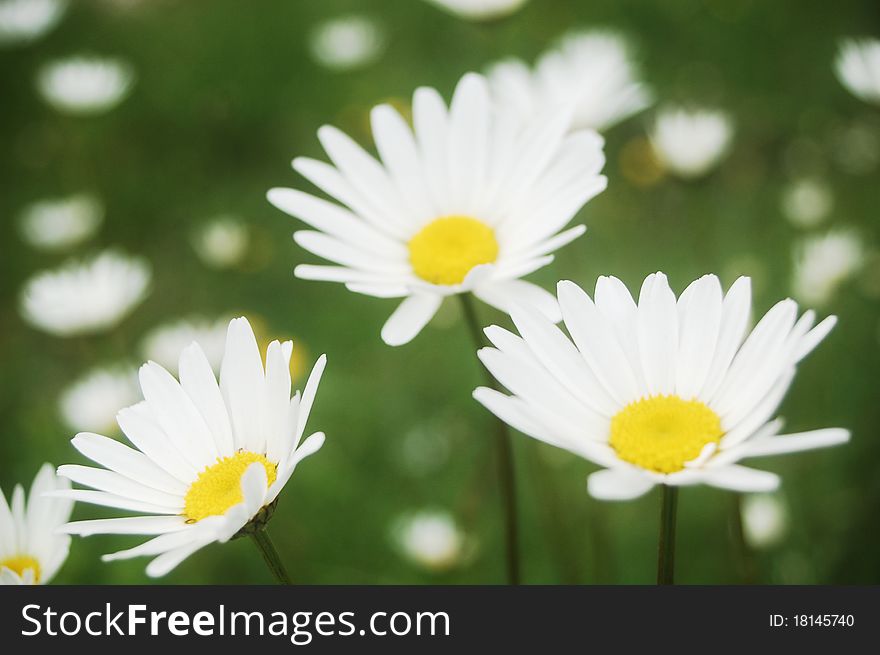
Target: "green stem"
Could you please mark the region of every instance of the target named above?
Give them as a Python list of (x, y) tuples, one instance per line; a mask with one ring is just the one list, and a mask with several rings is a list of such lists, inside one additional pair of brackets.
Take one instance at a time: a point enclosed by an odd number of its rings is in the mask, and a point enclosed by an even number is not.
[(266, 529), (259, 529), (251, 533), (253, 540), (260, 552), (267, 566), (280, 585), (291, 585), (292, 582)]
[[(495, 422), (495, 438), (505, 531), (507, 583), (517, 586), (520, 582), (519, 539), (515, 473), (512, 446), (507, 424), (496, 418)], [(478, 349), (486, 345), (471, 296), (465, 293), (459, 295), (465, 320), (476, 348)], [(498, 385), (491, 373), (484, 369), (486, 382), (489, 387), (498, 390)]]
[(676, 517), (678, 498), (678, 491), (677, 487), (662, 485), (662, 498), (660, 522), (660, 529), (658, 543), (658, 556), (657, 585), (674, 585), (674, 564)]

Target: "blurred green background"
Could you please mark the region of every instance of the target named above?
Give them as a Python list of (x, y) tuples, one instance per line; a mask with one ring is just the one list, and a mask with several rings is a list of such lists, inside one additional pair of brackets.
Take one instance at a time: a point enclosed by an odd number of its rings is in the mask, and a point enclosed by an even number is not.
[[(435, 85), (447, 98), (460, 75), (512, 54), (531, 61), (568, 28), (610, 27), (630, 36), (658, 102), (697, 102), (729, 111), (737, 126), (731, 154), (712, 175), (690, 184), (668, 177), (645, 180), (630, 170), (653, 114), (652, 108), (606, 132), (609, 188), (580, 213), (590, 230), (531, 279), (547, 286), (568, 277), (591, 289), (598, 274), (614, 274), (636, 289), (646, 274), (663, 269), (677, 291), (704, 272), (718, 272), (726, 286), (740, 273), (754, 276), (756, 315), (791, 293), (792, 247), (803, 231), (786, 221), (779, 201), (788, 185), (804, 176), (820, 179), (833, 191), (834, 206), (819, 233), (837, 225), (855, 228), (870, 251), (880, 235), (880, 110), (851, 97), (834, 77), (832, 63), (839, 37), (880, 34), (880, 9), (874, 0), (807, 1), (645, 0), (533, 0), (508, 19), (471, 24), (418, 0), (147, 0), (122, 2), (76, 0), (58, 28), (38, 43), (0, 51), (0, 216), (0, 485), (7, 494), (16, 482), (29, 484), (41, 463), (83, 463), (56, 408), (60, 392), (94, 364), (125, 359), (138, 364), (140, 339), (154, 326), (182, 316), (242, 314), (262, 318), (269, 336), (299, 339), (310, 362), (323, 351), (330, 359), (309, 427), (327, 432), (326, 447), (299, 469), (284, 492), (270, 530), (296, 581), (303, 583), (498, 583), (504, 578), (499, 506), (493, 482), (489, 415), (470, 398), (482, 378), (456, 303), (451, 302), (414, 343), (395, 349), (380, 343), (379, 328), (396, 303), (351, 294), (340, 285), (295, 280), (294, 264), (316, 261), (289, 238), (298, 223), (267, 204), (264, 191), (273, 186), (310, 187), (288, 167), (293, 155), (323, 156), (314, 131), (332, 122), (368, 145), (367, 111), (389, 98), (404, 105), (416, 85)], [(791, 431), (841, 425), (854, 432), (850, 445), (755, 462), (781, 475), (789, 528), (777, 545), (753, 553), (758, 581), (778, 583), (880, 583), (880, 441), (878, 306), (880, 266), (874, 257), (818, 311), (840, 315), (840, 323), (827, 341), (804, 362), (781, 411)], [(516, 434), (525, 581), (532, 583), (648, 583), (654, 579), (658, 492), (630, 503), (600, 504), (584, 492), (589, 463)], [(149, 259), (155, 271), (151, 296), (116, 331), (87, 339), (63, 340), (29, 328), (18, 314), (18, 293), (29, 275), (60, 264), (69, 256), (40, 253), (22, 245), (15, 217), (35, 199), (91, 191), (106, 204), (106, 221), (97, 236), (73, 255), (115, 246)], [(138, 75), (131, 97), (104, 117), (67, 117), (43, 103), (33, 87), (36, 70), (49, 59), (83, 52), (119, 56), (131, 62)], [(683, 584), (740, 582), (729, 536), (732, 495), (710, 488), (687, 488), (680, 500), (677, 577)], [(455, 514), (474, 547), (468, 557), (445, 571), (424, 570), (400, 555), (390, 534), (397, 517), (424, 507), (443, 508)], [(321, 21), (353, 12), (370, 16), (386, 29), (388, 47), (373, 65), (349, 72), (328, 71), (309, 58), (308, 35)], [(202, 550), (161, 581), (171, 583), (267, 583), (271, 580), (251, 542), (242, 540)], [(145, 560), (102, 564), (98, 555), (138, 543), (138, 537), (77, 538), (56, 583), (146, 583)], [(196, 257), (189, 238), (195, 226), (221, 212), (243, 217), (252, 233), (247, 256), (232, 270), (211, 270)], [(115, 515), (113, 511), (79, 505), (75, 518)], [(506, 319), (481, 305), (485, 324)], [(851, 166), (852, 149), (859, 150), (861, 165)]]

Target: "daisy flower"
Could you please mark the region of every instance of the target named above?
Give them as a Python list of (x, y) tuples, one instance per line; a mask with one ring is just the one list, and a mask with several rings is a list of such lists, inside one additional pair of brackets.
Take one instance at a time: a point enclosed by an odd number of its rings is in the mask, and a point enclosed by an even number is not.
[(58, 528), (68, 520), (74, 503), (68, 499), (46, 497), (47, 493), (70, 488), (68, 480), (56, 478), (52, 465), (44, 464), (32, 484), (27, 501), (23, 487), (18, 484), (14, 489), (9, 503), (0, 489), (0, 584), (46, 584), (53, 578), (67, 557), (70, 544), (70, 536), (57, 533)]
[(81, 379), (74, 383), (62, 393), (59, 402), (59, 409), (62, 417), (67, 425), (76, 431), (102, 431), (114, 429), (116, 414), (122, 409), (141, 401), (136, 372), (133, 368), (123, 366), (98, 368), (89, 372)]
[(532, 71), (524, 62), (514, 59), (504, 60), (490, 67), (488, 75), (494, 99), (505, 109), (518, 115), (523, 122), (531, 121), (546, 108), (572, 103), (575, 108), (572, 118), (572, 127), (578, 129), (587, 128), (602, 131), (647, 107), (652, 101), (650, 92), (638, 79), (628, 44), (619, 34), (603, 31), (572, 32), (562, 38), (557, 47), (542, 55)]
[(621, 500), (639, 497), (658, 484), (673, 486), (704, 484), (739, 491), (771, 491), (780, 481), (775, 474), (739, 465), (739, 460), (840, 444), (850, 439), (847, 430), (830, 428), (779, 437), (782, 421), (771, 419), (793, 379), (796, 365), (826, 336), (837, 320), (832, 315), (813, 327), (815, 313), (809, 310), (798, 319), (796, 302), (787, 299), (777, 303), (748, 334), (751, 297), (749, 278), (739, 278), (725, 295), (717, 277), (709, 274), (690, 284), (677, 301), (662, 272), (646, 277), (637, 305), (624, 285), (614, 277), (599, 277), (593, 299), (571, 281), (559, 282), (558, 298), (570, 339), (532, 308), (520, 307), (511, 314), (521, 337), (493, 325), (485, 332), (495, 347), (480, 350), (480, 359), (512, 396), (487, 388), (476, 389), (475, 398), (505, 422), (534, 438), (575, 453), (604, 468), (588, 477), (588, 492), (598, 499)]
[(67, 0), (1, 0), (0, 5), (0, 45), (29, 43), (42, 37), (54, 28), (62, 18), (67, 8)]
[(385, 35), (383, 29), (373, 20), (368, 17), (359, 15), (350, 15), (336, 18), (322, 23), (312, 30), (309, 39), (310, 53), (316, 62), (330, 70), (345, 71), (364, 67), (374, 62), (382, 53), (385, 47)]
[(25, 283), (20, 300), (21, 312), (24, 319), (33, 326), (57, 336), (66, 337), (103, 331), (114, 327), (141, 303), (149, 290), (151, 271), (148, 263), (141, 258), (129, 257), (114, 251), (107, 251), (85, 262), (70, 262), (58, 270), (39, 273)]
[(96, 197), (86, 194), (78, 194), (64, 198), (40, 200), (27, 207), (20, 218), (20, 227), (23, 238), (30, 245), (41, 250), (52, 251), (64, 250), (85, 241), (97, 231), (104, 217), (104, 209), (101, 203)]
[(834, 63), (835, 72), (841, 84), (855, 96), (864, 101), (880, 105), (880, 40), (867, 38), (858, 40), (850, 39), (842, 42), (837, 56)]
[(158, 327), (149, 332), (143, 340), (141, 350), (146, 359), (154, 361), (169, 371), (176, 372), (180, 352), (188, 345), (194, 341), (199, 343), (214, 373), (219, 373), (225, 347), (228, 319), (210, 320), (202, 318), (192, 318), (179, 320)]
[(481, 21), (499, 18), (512, 14), (526, 4), (527, 0), (428, 0), (428, 2), (464, 19)]
[(391, 345), (407, 344), (430, 321), (446, 296), (469, 292), (493, 306), (507, 310), (515, 300), (533, 300), (553, 320), (560, 319), (554, 297), (536, 285), (518, 279), (552, 262), (553, 252), (585, 232), (583, 224), (561, 232), (586, 201), (605, 189), (606, 179), (599, 174), (604, 162), (601, 137), (590, 131), (568, 135), (569, 111), (562, 109), (524, 128), (508, 115), (493, 112), (485, 78), (469, 73), (458, 83), (449, 110), (435, 89), (419, 88), (413, 98), (413, 131), (393, 108), (385, 104), (372, 109), (372, 126), (381, 164), (333, 126), (322, 127), (317, 134), (334, 165), (306, 158), (295, 158), (293, 168), (345, 206), (341, 206), (295, 189), (271, 189), (267, 199), (281, 210), (301, 219), (316, 230), (297, 232), (293, 237), (302, 248), (339, 265), (335, 266), (299, 265), (294, 272), (299, 278), (343, 282), (349, 290), (379, 298), (405, 298), (382, 328), (382, 340)]
[(820, 306), (828, 303), (838, 288), (861, 268), (865, 259), (865, 250), (860, 236), (853, 230), (839, 230), (820, 235), (813, 235), (805, 237), (795, 246), (793, 258), (792, 290), (794, 297), (801, 301)]
[(732, 122), (726, 114), (720, 111), (672, 109), (666, 109), (657, 116), (650, 137), (655, 153), (662, 164), (675, 175), (687, 179), (698, 178), (709, 172), (727, 154), (733, 134)]
[(451, 568), (462, 559), (467, 540), (455, 520), (447, 511), (423, 510), (401, 519), (395, 527), (394, 536), (398, 548), (406, 558), (425, 569), (437, 571)]
[(110, 110), (123, 101), (130, 91), (135, 79), (134, 71), (128, 63), (110, 57), (76, 56), (52, 62), (44, 66), (40, 71), (37, 78), (37, 88), (44, 100), (59, 111), (71, 114), (99, 114)]
[(745, 540), (753, 548), (768, 548), (780, 542), (784, 536), (788, 527), (788, 510), (782, 498), (777, 494), (759, 493), (761, 494), (751, 494), (743, 498), (741, 513)]
[(137, 516), (72, 522), (63, 528), (68, 534), (140, 534), (154, 537), (139, 546), (104, 556), (105, 561), (142, 556), (156, 556), (147, 567), (148, 576), (163, 576), (196, 551), (213, 542), (225, 542), (240, 533), (250, 533), (262, 529), (274, 509), (277, 497), (301, 460), (320, 449), (325, 435), (317, 432), (300, 443), (325, 363), (324, 355), (315, 364), (302, 396), (298, 392), (291, 398), (289, 360), (293, 342), (272, 342), (267, 349), (265, 368), (250, 324), (243, 317), (230, 321), (219, 384), (200, 345), (193, 343), (182, 352), (179, 363), (180, 382), (156, 363), (149, 362), (140, 369), (140, 382), (145, 401), (119, 412), (118, 424), (134, 448), (98, 434), (80, 433), (71, 441), (77, 450), (104, 468), (75, 465), (60, 466), (59, 474), (92, 490), (67, 490), (56, 494), (70, 499), (135, 512)]

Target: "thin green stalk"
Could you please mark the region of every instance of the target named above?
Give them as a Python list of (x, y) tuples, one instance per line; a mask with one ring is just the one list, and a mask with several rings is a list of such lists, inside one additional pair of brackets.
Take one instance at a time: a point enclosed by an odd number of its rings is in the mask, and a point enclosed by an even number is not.
[(678, 491), (677, 487), (662, 485), (662, 494), (659, 537), (658, 542), (658, 556), (657, 585), (674, 585), (674, 563), (676, 518), (678, 498)]
[(292, 582), (266, 529), (258, 529), (251, 533), (253, 540), (260, 552), (264, 561), (272, 574), (281, 585), (291, 585)]
[[(507, 424), (495, 418), (495, 438), (505, 530), (505, 558), (508, 583), (517, 586), (520, 582), (519, 539), (515, 473), (511, 440)], [(473, 302), (470, 294), (459, 294), (465, 319), (475, 346), (478, 349), (486, 345)], [(485, 371), (486, 384), (497, 391), (498, 385), (490, 372)]]

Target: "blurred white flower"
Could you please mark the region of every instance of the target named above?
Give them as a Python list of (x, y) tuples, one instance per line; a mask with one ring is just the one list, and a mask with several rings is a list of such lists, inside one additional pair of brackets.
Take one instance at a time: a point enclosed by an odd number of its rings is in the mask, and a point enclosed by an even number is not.
[(170, 372), (177, 373), (179, 356), (191, 343), (196, 342), (200, 345), (214, 373), (218, 375), (225, 348), (226, 336), (229, 319), (224, 317), (214, 322), (203, 318), (194, 318), (181, 320), (157, 327), (146, 335), (142, 344), (142, 353), (146, 359), (157, 363)]
[(69, 262), (57, 270), (39, 273), (26, 282), (21, 294), (21, 312), (24, 319), (33, 326), (57, 336), (70, 336), (97, 332), (114, 327), (134, 309), (146, 296), (151, 278), (150, 265), (142, 258), (128, 256), (112, 251), (106, 251), (98, 256), (84, 262)]
[(490, 67), (488, 75), (494, 99), (498, 104), (524, 121), (529, 121), (547, 110), (572, 103), (575, 108), (572, 121), (572, 128), (606, 129), (648, 106), (651, 102), (651, 93), (638, 79), (627, 44), (623, 37), (613, 32), (595, 31), (570, 33), (562, 39), (557, 47), (541, 56), (532, 72), (522, 61), (514, 59), (504, 60)]
[(131, 66), (120, 59), (88, 56), (77, 56), (51, 62), (41, 69), (37, 78), (37, 87), (44, 100), (59, 111), (72, 114), (96, 114), (105, 112), (115, 107), (127, 96), (134, 82), (134, 72)]
[(684, 178), (695, 178), (705, 175), (717, 164), (728, 151), (733, 133), (732, 120), (724, 113), (719, 111), (674, 109), (667, 109), (660, 112), (656, 119), (650, 138), (656, 155), (662, 164), (675, 175)]
[(789, 222), (795, 226), (804, 228), (816, 226), (828, 216), (833, 206), (833, 195), (830, 188), (822, 181), (805, 178), (792, 183), (783, 190), (782, 201), (782, 209)]
[(855, 96), (867, 102), (880, 104), (880, 40), (871, 38), (857, 40), (853, 39), (846, 40), (841, 43), (834, 65), (836, 74), (841, 84), (845, 87)]
[(42, 250), (53, 251), (66, 249), (85, 241), (96, 232), (104, 217), (104, 209), (99, 199), (89, 194), (78, 194), (62, 198), (41, 200), (31, 204), (23, 211), (20, 221), (21, 232), (24, 239), (29, 245)]
[(527, 0), (427, 0), (427, 1), (460, 17), (471, 20), (486, 20), (503, 17), (512, 14), (526, 4)]
[(315, 27), (309, 37), (310, 52), (314, 60), (327, 68), (335, 70), (349, 70), (366, 66), (378, 59), (385, 47), (385, 34), (377, 22), (368, 17), (359, 15), (350, 15), (329, 20)]
[(123, 366), (94, 369), (75, 382), (63, 392), (59, 400), (59, 411), (66, 424), (76, 432), (101, 432), (110, 431), (115, 428), (117, 414), (121, 409), (134, 405), (142, 399), (135, 369)]
[(394, 530), (395, 541), (401, 552), (411, 561), (427, 569), (436, 570), (449, 569), (459, 562), (463, 554), (465, 545), (465, 537), (452, 516), (445, 511), (423, 510), (400, 520)]
[(813, 306), (820, 306), (828, 302), (839, 286), (861, 268), (865, 257), (863, 245), (859, 236), (854, 230), (839, 230), (822, 235), (806, 237), (796, 246), (794, 251), (793, 294), (798, 300)]
[(778, 494), (761, 493), (744, 495), (742, 499), (742, 518), (745, 541), (754, 548), (767, 548), (779, 542), (786, 532), (788, 525), (788, 518), (786, 506)]
[(0, 5), (0, 45), (28, 43), (38, 39), (45, 35), (57, 25), (65, 12), (67, 5), (67, 0), (1, 0)]
[(235, 217), (229, 216), (219, 216), (199, 227), (194, 234), (192, 240), (193, 247), (200, 259), (208, 266), (219, 269), (232, 267), (239, 263), (245, 255), (250, 241), (249, 231), (245, 223)]

